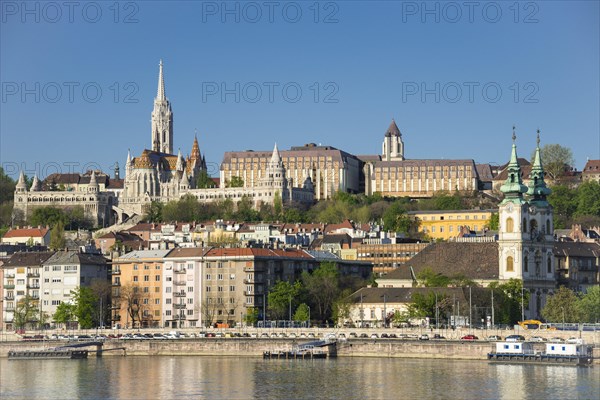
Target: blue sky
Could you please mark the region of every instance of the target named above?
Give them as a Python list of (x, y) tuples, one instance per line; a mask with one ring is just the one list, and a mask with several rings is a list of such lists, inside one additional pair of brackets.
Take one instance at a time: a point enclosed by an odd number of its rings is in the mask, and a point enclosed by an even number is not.
[(159, 59), (164, 59), (166, 93), (174, 112), (175, 149), (190, 152), (195, 130), (214, 175), (225, 151), (271, 149), (275, 141), (282, 149), (311, 142), (331, 145), (355, 154), (379, 154), (385, 130), (394, 116), (404, 137), (406, 158), (469, 158), (479, 162), (504, 163), (509, 158), (512, 124), (516, 125), (520, 155), (529, 157), (535, 145), (535, 129), (542, 130), (542, 143), (558, 143), (572, 148), (579, 170), (588, 158), (600, 158), (600, 10), (598, 1), (476, 2), (471, 9), (463, 2), (344, 1), (340, 2), (205, 2), (195, 1), (79, 2), (70, 9), (61, 2), (3, 2), (0, 41), (0, 164), (15, 177), (21, 167), (30, 175), (83, 170), (90, 166), (108, 171), (117, 160), (123, 167), (129, 147), (134, 155), (150, 145), (150, 116), (156, 91)]

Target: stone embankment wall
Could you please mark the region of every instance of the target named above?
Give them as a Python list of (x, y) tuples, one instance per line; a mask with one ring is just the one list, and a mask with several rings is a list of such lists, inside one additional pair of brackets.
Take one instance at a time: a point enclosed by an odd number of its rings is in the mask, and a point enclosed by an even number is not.
[[(289, 349), (295, 344), (304, 343), (308, 340), (274, 339), (206, 338), (202, 339), (164, 340), (121, 340), (107, 341), (104, 346), (105, 350), (120, 347), (125, 347), (127, 355), (137, 355), (142, 356), (155, 355), (159, 356), (180, 355), (193, 355), (197, 356), (208, 355), (231, 356), (261, 356), (264, 351), (284, 350)], [(474, 359), (485, 360), (488, 352), (492, 349), (492, 344), (485, 342), (433, 341), (407, 341), (384, 339), (353, 339), (345, 341), (338, 342), (336, 354), (340, 357), (386, 357), (411, 358), (452, 359)], [(8, 350), (38, 350), (43, 347), (52, 347), (64, 345), (62, 341), (31, 342), (20, 341), (0, 343), (0, 357), (7, 357)], [(121, 356), (123, 351), (107, 351), (104, 356)], [(596, 347), (594, 351), (596, 362), (600, 362), (600, 348)], [(538, 344), (539, 350), (543, 350), (543, 344)]]

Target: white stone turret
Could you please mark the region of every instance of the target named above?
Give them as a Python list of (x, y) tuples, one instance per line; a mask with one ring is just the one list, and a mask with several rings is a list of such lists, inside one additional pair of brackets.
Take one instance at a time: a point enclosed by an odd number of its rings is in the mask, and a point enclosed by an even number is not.
[(15, 188), (15, 191), (20, 193), (28, 191), (27, 190), (27, 186), (25, 178), (25, 175), (23, 171), (21, 171), (20, 174), (18, 181)]
[(179, 148), (177, 159), (176, 167), (176, 171), (178, 171), (180, 172), (184, 170), (184, 161), (181, 152), (181, 151)]
[(34, 177), (30, 191), (32, 192), (41, 191), (41, 184), (39, 180), (38, 181), (37, 173)]
[(99, 186), (96, 177), (95, 171), (92, 171), (91, 178), (90, 176), (90, 181), (88, 185), (88, 192), (93, 193), (97, 193), (99, 188)]

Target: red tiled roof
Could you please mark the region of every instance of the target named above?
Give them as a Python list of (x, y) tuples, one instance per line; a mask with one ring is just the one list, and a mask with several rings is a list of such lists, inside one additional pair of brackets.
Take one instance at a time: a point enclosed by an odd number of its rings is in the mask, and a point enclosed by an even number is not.
[(16, 229), (10, 230), (3, 236), (3, 238), (26, 237), (44, 237), (48, 233), (49, 229), (47, 228), (24, 228), (20, 229)]
[(600, 173), (600, 160), (588, 160), (583, 170), (583, 173)]

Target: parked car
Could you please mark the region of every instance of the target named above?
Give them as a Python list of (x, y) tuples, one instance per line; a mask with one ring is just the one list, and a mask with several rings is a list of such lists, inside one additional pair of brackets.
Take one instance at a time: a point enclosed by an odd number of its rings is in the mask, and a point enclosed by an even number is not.
[(382, 338), (389, 338), (389, 335), (387, 333), (383, 333), (379, 336)]
[(395, 338), (393, 339), (397, 338), (397, 335), (395, 333), (391, 333), (390, 335), (389, 333), (389, 338)]
[(359, 336), (354, 332), (350, 332), (349, 337), (352, 338), (356, 338)]
[(469, 334), (462, 337), (461, 336), (461, 340), (470, 341), (478, 340), (478, 338), (477, 336), (472, 334)]
[(488, 341), (501, 341), (502, 339), (503, 338), (499, 335), (492, 335), (487, 338)]
[(563, 338), (559, 337), (552, 337), (554, 338), (550, 339), (550, 342), (557, 343), (563, 343), (566, 341)]
[(427, 334), (423, 334), (419, 336), (419, 340), (429, 340), (429, 336)]
[(360, 338), (368, 338), (368, 335), (365, 333), (361, 333), (360, 336)]
[(567, 339), (566, 342), (572, 344), (583, 344), (583, 340), (580, 338), (575, 337), (571, 337)]
[(378, 335), (376, 333), (372, 333), (370, 336), (370, 338), (376, 339), (377, 337), (378, 339)]
[(433, 339), (436, 340), (444, 340), (447, 339), (443, 336), (439, 334), (434, 334)]
[(518, 335), (514, 334), (516, 335), (511, 335), (507, 336), (505, 340), (508, 341), (525, 341), (525, 337), (521, 335)]
[(529, 340), (529, 341), (534, 342), (545, 342), (546, 340), (545, 338), (538, 336), (532, 336)]

